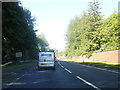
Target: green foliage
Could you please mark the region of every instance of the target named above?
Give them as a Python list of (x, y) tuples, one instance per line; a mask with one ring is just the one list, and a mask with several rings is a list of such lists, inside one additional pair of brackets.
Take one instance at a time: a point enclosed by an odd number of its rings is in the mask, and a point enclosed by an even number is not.
[(101, 9), (98, 2), (90, 2), (88, 11), (84, 12), (83, 13), (80, 17), (76, 17), (70, 21), (70, 23), (68, 27), (68, 32), (67, 30), (66, 38), (67, 44), (65, 52), (65, 56), (68, 57), (83, 55), (90, 56), (93, 54), (91, 53), (102, 51), (117, 49), (119, 49), (119, 41), (118, 41), (120, 33), (119, 31), (118, 24), (118, 14), (114, 13), (111, 16), (104, 20), (102, 19), (102, 15), (99, 14), (102, 12), (98, 11)]
[(99, 32), (99, 37), (101, 46), (99, 51), (104, 51), (108, 50), (119, 49), (119, 45), (120, 47), (119, 42), (119, 38), (120, 32), (118, 26), (118, 14), (117, 13), (113, 13), (111, 16), (104, 20), (102, 24), (97, 30), (98, 34)]
[(45, 34), (40, 34), (37, 36), (37, 40), (38, 46), (42, 52), (43, 51), (44, 51), (46, 47), (48, 47), (49, 44), (48, 43), (44, 35)]
[(23, 52), (23, 56), (22, 59), (32, 59), (37, 58), (38, 47), (37, 44), (36, 39), (36, 35), (34, 29), (33, 30), (34, 25), (34, 21), (35, 21), (34, 17), (31, 16), (31, 12), (28, 10), (24, 8), (20, 5), (20, 2), (3, 2), (2, 5), (2, 30), (3, 28), (2, 35), (2, 41), (3, 47), (2, 51), (3, 57), (2, 55), (3, 59), (2, 58), (4, 64), (5, 61), (6, 62), (10, 61), (14, 61), (16, 60), (15, 53), (19, 51), (22, 52)]
[(63, 52), (56, 52), (55, 55), (57, 57), (62, 57), (63, 56)]

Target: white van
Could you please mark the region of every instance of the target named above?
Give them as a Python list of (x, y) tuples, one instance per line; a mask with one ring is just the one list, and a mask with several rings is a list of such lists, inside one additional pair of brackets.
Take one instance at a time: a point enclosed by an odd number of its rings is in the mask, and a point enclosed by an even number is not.
[(55, 69), (55, 55), (54, 51), (40, 51), (39, 54), (38, 69), (46, 68), (50, 68)]

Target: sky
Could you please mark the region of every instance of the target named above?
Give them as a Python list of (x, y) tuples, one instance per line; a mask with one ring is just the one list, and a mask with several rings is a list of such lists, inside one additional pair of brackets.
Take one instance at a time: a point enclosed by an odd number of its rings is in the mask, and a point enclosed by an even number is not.
[[(32, 16), (34, 16), (36, 20), (35, 22), (36, 24), (34, 28), (36, 30), (38, 30), (38, 32), (36, 32), (37, 35), (41, 33), (43, 33), (45, 36), (49, 44), (49, 47), (53, 49), (55, 48), (58, 49), (59, 52), (64, 51), (64, 49), (66, 45), (65, 36), (66, 36), (66, 32), (68, 28), (68, 26), (70, 22), (70, 20), (77, 16), (80, 16), (84, 10), (85, 12), (89, 7), (88, 5), (90, 1), (94, 1), (92, 0), (20, 0), (23, 6), (31, 11)], [(103, 17), (106, 18), (110, 16), (115, 10), (118, 11), (118, 1), (120, 0), (99, 0), (100, 6), (102, 9), (101, 8), (102, 15), (106, 15)]]

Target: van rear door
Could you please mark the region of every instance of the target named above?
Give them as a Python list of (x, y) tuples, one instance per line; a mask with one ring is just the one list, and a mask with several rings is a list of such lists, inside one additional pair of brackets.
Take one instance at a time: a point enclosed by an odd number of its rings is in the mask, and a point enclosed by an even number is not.
[(54, 65), (55, 61), (54, 52), (46, 51), (41, 51), (43, 52), (39, 52), (39, 67), (54, 67), (55, 63)]

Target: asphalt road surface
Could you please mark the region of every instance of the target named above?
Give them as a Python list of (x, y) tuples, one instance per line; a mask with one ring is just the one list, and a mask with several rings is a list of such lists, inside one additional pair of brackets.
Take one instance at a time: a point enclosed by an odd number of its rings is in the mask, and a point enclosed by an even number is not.
[[(6, 79), (3, 79), (3, 87), (1, 88), (90, 88), (96, 90), (101, 90), (107, 88), (119, 88), (120, 84), (119, 77), (119, 73), (115, 71), (115, 72), (110, 70), (102, 69), (89, 66), (79, 64), (70, 62), (62, 61), (56, 61), (56, 69), (54, 70), (37, 70), (36, 65), (32, 65), (17, 72), (21, 72), (18, 74), (13, 72), (13, 76)], [(4, 78), (6, 77), (4, 76), (3, 76)]]

